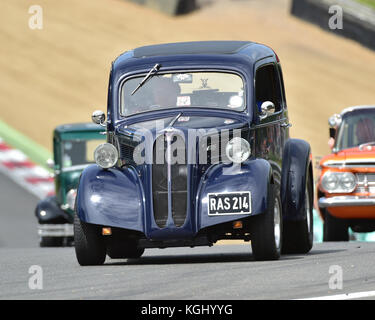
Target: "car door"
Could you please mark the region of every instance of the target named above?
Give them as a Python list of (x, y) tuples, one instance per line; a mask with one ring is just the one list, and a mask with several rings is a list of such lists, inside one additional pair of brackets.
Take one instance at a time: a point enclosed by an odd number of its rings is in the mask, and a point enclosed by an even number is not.
[[(255, 77), (254, 100), (254, 106), (256, 121), (255, 128), (255, 151), (256, 157), (260, 157), (269, 161), (273, 169), (275, 179), (281, 180), (281, 170), (283, 146), (288, 136), (288, 122), (285, 99), (282, 81), (282, 76), (278, 64), (272, 59), (266, 59), (256, 65)], [(263, 102), (272, 102), (274, 106), (274, 112), (269, 113), (265, 118), (262, 113), (261, 108)]]

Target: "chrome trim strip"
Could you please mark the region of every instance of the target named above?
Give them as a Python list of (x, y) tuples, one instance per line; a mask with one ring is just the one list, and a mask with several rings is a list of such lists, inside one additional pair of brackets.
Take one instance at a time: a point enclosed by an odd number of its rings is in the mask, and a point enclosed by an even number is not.
[(375, 163), (357, 163), (359, 164), (353, 163), (327, 163), (329, 164), (324, 163), (323, 166), (333, 168), (375, 168)]
[[(284, 123), (288, 121), (288, 120), (284, 115), (284, 117), (273, 120), (269, 122), (258, 124), (251, 126), (250, 129), (253, 130), (262, 128), (275, 125), (279, 123), (283, 124)], [(271, 115), (271, 116), (275, 116), (282, 115), (282, 114), (284, 111), (283, 109), (279, 111)]]
[(164, 133), (167, 141), (167, 176), (168, 196), (168, 208), (167, 227), (173, 227), (174, 223), (172, 215), (172, 181), (171, 164), (172, 158), (171, 149), (171, 145), (173, 134), (173, 132), (169, 131)]
[(69, 172), (78, 170), (82, 170), (89, 166), (89, 165), (94, 164), (95, 164), (95, 161), (90, 163), (85, 164), (70, 166), (71, 167), (66, 167), (62, 168), (61, 172)]
[(38, 224), (38, 235), (42, 237), (72, 237), (74, 236), (73, 225), (74, 224), (70, 224), (66, 223), (68, 224)]
[(319, 198), (318, 205), (321, 208), (335, 207), (350, 206), (375, 206), (375, 197), (370, 197), (348, 196), (334, 196), (336, 197), (331, 197), (327, 198), (325, 197)]
[(339, 161), (341, 160), (328, 160), (322, 163), (323, 166), (332, 166), (336, 167), (339, 166), (343, 166), (348, 167), (346, 166), (365, 165), (374, 165), (375, 167), (375, 159), (373, 158), (361, 158), (357, 159), (350, 159)]

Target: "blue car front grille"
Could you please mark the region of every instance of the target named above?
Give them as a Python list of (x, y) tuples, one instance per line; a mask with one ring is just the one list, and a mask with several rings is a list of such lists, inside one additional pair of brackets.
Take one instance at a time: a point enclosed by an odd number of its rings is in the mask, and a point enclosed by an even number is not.
[[(179, 227), (183, 225), (186, 219), (187, 207), (187, 182), (188, 172), (186, 163), (169, 163), (168, 158), (168, 144), (178, 143), (179, 148), (183, 147), (183, 151), (186, 159), (186, 155), (184, 139), (181, 136), (173, 135), (168, 140), (164, 134), (158, 137), (154, 143), (153, 152), (152, 177), (152, 184), (153, 204), (154, 218), (157, 225), (161, 228), (168, 226), (166, 225), (174, 224), (174, 226)], [(164, 163), (159, 163), (161, 159)]]
[(128, 164), (134, 164), (134, 160), (133, 155), (135, 147), (130, 145), (130, 144), (121, 143), (120, 146), (120, 158), (126, 160), (124, 161)]

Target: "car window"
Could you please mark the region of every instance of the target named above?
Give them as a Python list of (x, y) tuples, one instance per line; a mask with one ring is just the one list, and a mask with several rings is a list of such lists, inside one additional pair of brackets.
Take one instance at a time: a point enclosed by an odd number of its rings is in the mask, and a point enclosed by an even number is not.
[(149, 79), (143, 86), (134, 92), (135, 89), (144, 77), (137, 77), (126, 80), (122, 87), (121, 96), (121, 115), (128, 116), (138, 113), (162, 109), (185, 107), (198, 107), (228, 109), (241, 112), (245, 110), (246, 106), (245, 101), (244, 84), (242, 79), (238, 74), (219, 72), (188, 72), (180, 73), (158, 74)]
[(276, 112), (281, 110), (282, 104), (283, 106), (282, 100), (281, 87), (280, 82), (276, 68), (273, 64), (269, 64), (259, 68), (256, 72), (255, 83), (255, 98), (257, 109), (260, 112), (260, 107), (262, 103), (266, 101), (270, 101), (274, 103)]
[(375, 108), (373, 109), (361, 109), (355, 110), (344, 115), (338, 132), (336, 144), (336, 148), (340, 150), (344, 149), (358, 146), (362, 144), (375, 141)]
[(103, 140), (96, 139), (92, 140), (66, 140), (62, 142), (62, 168), (68, 168), (73, 166), (86, 164), (95, 162), (94, 157), (94, 151), (97, 146), (103, 142)]

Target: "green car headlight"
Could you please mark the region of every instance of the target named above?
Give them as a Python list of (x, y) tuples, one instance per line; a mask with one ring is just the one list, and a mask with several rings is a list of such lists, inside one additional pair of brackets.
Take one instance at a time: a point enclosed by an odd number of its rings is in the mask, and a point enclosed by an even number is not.
[(77, 193), (77, 190), (75, 189), (70, 189), (66, 195), (66, 201), (68, 208), (74, 211), (75, 207), (75, 201)]

